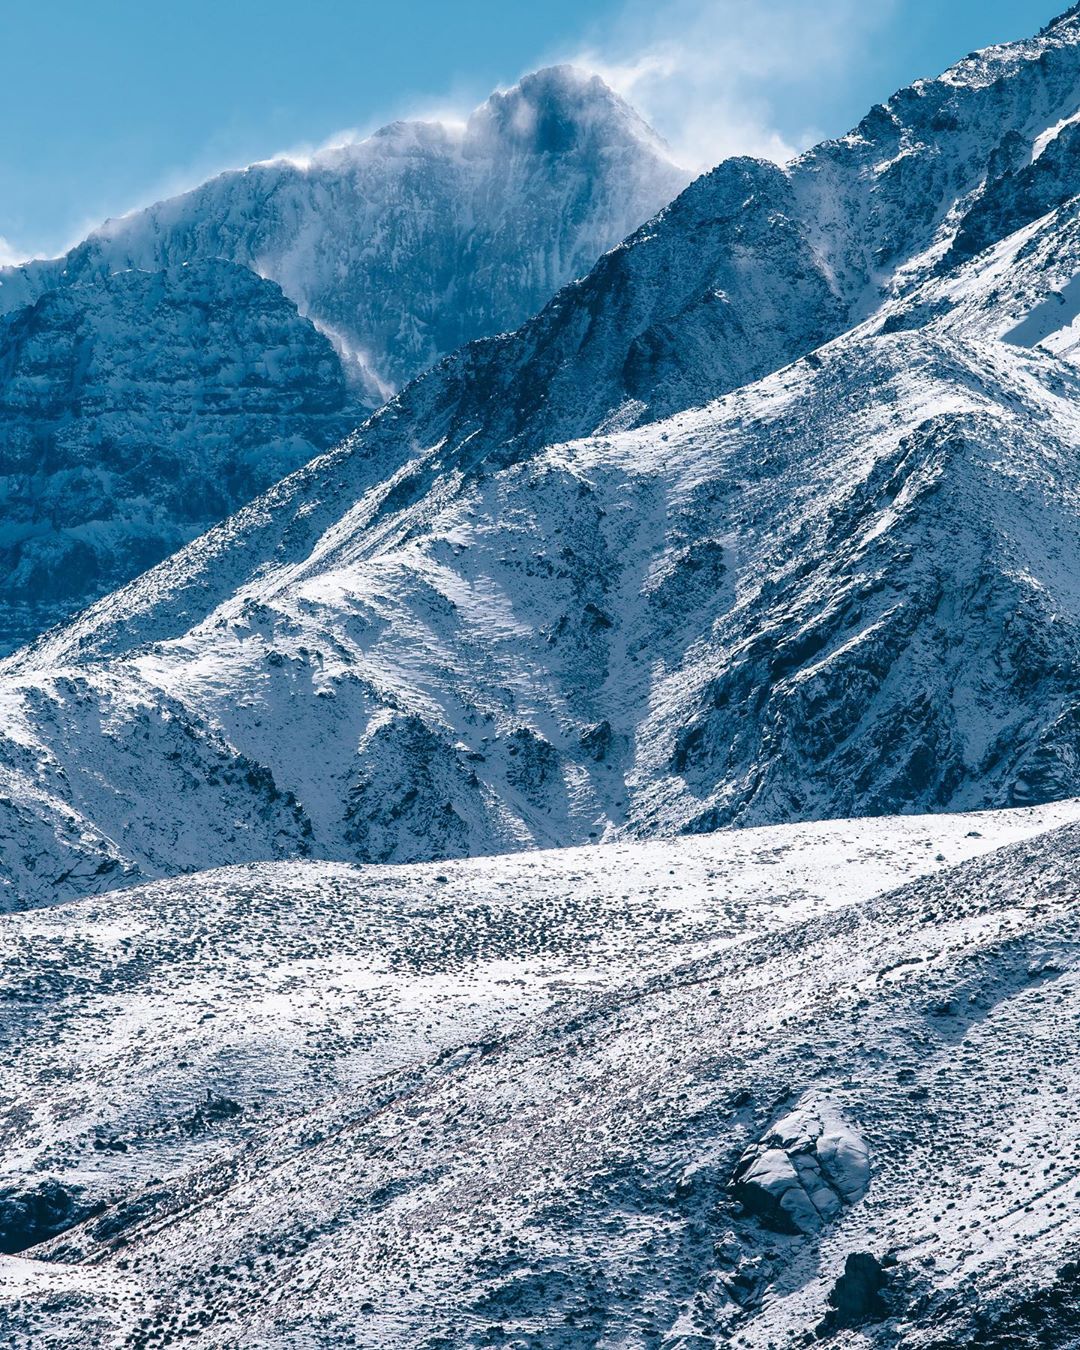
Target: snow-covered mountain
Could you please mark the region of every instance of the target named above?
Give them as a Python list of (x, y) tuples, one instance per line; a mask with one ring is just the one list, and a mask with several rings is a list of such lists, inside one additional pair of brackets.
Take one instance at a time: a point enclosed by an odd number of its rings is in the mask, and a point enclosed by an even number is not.
[(1077, 991), (1076, 802), (1042, 810), (778, 827), (696, 839), (391, 869), (286, 864), (233, 869), (2, 920), (6, 972), (0, 1245), (0, 1303), (10, 1346), (281, 1348), (653, 1345), (692, 1350), (794, 1343), (1029, 1350), (1074, 1345), (1080, 1322), (1076, 1293), (1077, 1042), (1062, 1026)]
[(687, 178), (636, 114), (596, 77), (560, 66), (536, 73), (482, 105), (463, 126), (398, 122), (361, 142), (318, 154), (304, 164), (281, 159), (219, 176), (189, 193), (108, 223), (62, 258), (0, 269), (0, 491), (5, 517), (0, 546), (0, 652), (7, 652), (158, 561), (336, 441), (401, 384), (465, 341), (515, 327), (684, 186)]
[[(34, 903), (187, 869), (287, 856), (399, 861), (863, 812), (962, 809), (1051, 800), (1077, 791), (1080, 372), (1069, 358), (1080, 257), (1076, 199), (1060, 200), (1063, 161), (1080, 99), (1080, 20), (1073, 14), (1031, 41), (988, 51), (894, 98), (850, 136), (810, 152), (785, 171), (740, 160), (706, 176), (516, 334), (471, 346), (410, 386), (345, 443), (146, 576), (3, 667), (3, 875), (13, 904)], [(732, 390), (714, 401), (619, 431), (662, 407)], [(660, 331), (684, 365), (636, 363), (634, 352), (661, 349)], [(726, 299), (701, 308), (703, 268)], [(745, 354), (776, 371), (748, 384)], [(1022, 137), (1029, 167), (1000, 151)]]
[[(0, 663), (0, 911), (0, 952), (0, 1328), (14, 1350), (94, 1344), (105, 1350), (283, 1350), (633, 1347), (688, 1350), (821, 1344), (841, 1350), (1072, 1350), (1080, 1341), (1076, 993), (1080, 914), (1080, 221), (1080, 5), (1034, 39), (980, 53), (878, 106), (854, 132), (781, 168), (737, 159), (706, 175), (515, 332), (470, 344), (414, 381), (339, 445), (87, 612)], [(235, 260), (155, 257), (149, 273), (97, 264), (13, 314), (23, 400), (42, 396), (34, 351), (70, 342), (69, 366), (108, 419), (124, 314), (158, 306), (163, 345), (141, 353), (155, 406), (184, 407), (169, 373), (208, 291), (236, 286), (246, 303), (206, 310), (202, 323), (259, 325), (276, 359), (230, 364), (225, 379), (294, 405), (302, 446), (329, 435), (351, 396), (333, 347), (289, 289)], [(140, 491), (138, 457), (71, 440), (71, 453), (102, 494)], [(259, 456), (227, 436), (211, 442), (214, 484)], [(84, 288), (100, 314), (97, 364), (79, 361)]]
[(570, 66), (556, 66), (527, 76), (509, 90), (495, 93), (463, 123), (395, 121), (370, 137), (300, 159), (282, 158), (227, 172), (182, 195), (108, 222), (62, 258), (0, 269), (0, 313), (21, 307), (54, 287), (131, 269), (155, 271), (195, 260), (226, 259), (276, 282), (300, 310), (335, 341), (348, 373), (372, 408), (439, 358), (471, 340), (516, 327), (685, 186), (688, 177), (641, 118), (597, 76)]

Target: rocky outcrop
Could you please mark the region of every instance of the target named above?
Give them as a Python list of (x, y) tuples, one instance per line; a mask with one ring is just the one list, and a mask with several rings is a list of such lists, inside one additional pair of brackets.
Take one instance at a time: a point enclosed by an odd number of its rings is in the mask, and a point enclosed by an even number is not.
[(454, 753), (419, 717), (380, 715), (366, 732), (359, 746), (368, 767), (349, 787), (344, 820), (345, 836), (360, 855), (378, 862), (406, 862), (429, 856), (427, 840), (437, 840), (440, 857), (459, 857), (469, 853), (469, 821), (483, 821), (485, 814), (479, 780), (463, 756)]
[(854, 1328), (884, 1318), (890, 1310), (884, 1294), (889, 1284), (888, 1271), (870, 1252), (848, 1253), (843, 1272), (834, 1285), (828, 1296), (830, 1309), (818, 1329), (819, 1335), (825, 1335), (842, 1328)]
[(45, 1180), (26, 1190), (7, 1189), (0, 1192), (0, 1253), (11, 1254), (22, 1252), (48, 1240), (103, 1208), (100, 1202), (95, 1205), (84, 1203), (81, 1187), (61, 1184), (54, 1180)]
[(868, 1147), (860, 1134), (831, 1103), (807, 1093), (793, 1110), (775, 1122), (759, 1140), (744, 1152), (733, 1174), (731, 1190), (747, 1211), (778, 1232), (804, 1235), (816, 1233), (845, 1207), (860, 1200), (869, 1186), (871, 1173)]
[(1030, 146), (1023, 155), (1019, 147), (997, 176), (990, 176), (985, 187), (961, 222), (948, 259), (950, 263), (975, 255), (1060, 206), (1076, 195), (1077, 170), (1080, 165), (1080, 123), (1073, 122), (1063, 128), (1034, 160), (1030, 160)]

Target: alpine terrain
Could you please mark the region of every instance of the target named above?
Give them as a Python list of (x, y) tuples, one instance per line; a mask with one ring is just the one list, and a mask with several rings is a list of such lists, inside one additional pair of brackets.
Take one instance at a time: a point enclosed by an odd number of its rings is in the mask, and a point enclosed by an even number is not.
[[(670, 170), (649, 132), (599, 84), (560, 67), (493, 98), (462, 130), (399, 127), (305, 165), (261, 165), (106, 228), (62, 261), (7, 273), (11, 332), (49, 361), (92, 290), (110, 357), (93, 378), (176, 408), (204, 388), (197, 368), (123, 345), (123, 316), (154, 312), (156, 333), (183, 329), (169, 296), (188, 287), (246, 397), (233, 433), (200, 420), (189, 441), (218, 513), (254, 490), (281, 398), (305, 428), (294, 445), (330, 444), (376, 374), (387, 400), (339, 441), (146, 572), (0, 661), (0, 1046), (0, 1323), (13, 1347), (208, 1347), (257, 1350), (792, 1346), (1005, 1350), (1080, 1346), (1077, 999), (1080, 898), (1080, 5), (1030, 39), (984, 50), (878, 104), (854, 130), (782, 166), (735, 158), (704, 174), (609, 252), (594, 223), (631, 216)], [(445, 210), (425, 282), (400, 251), (435, 227), (419, 199), (467, 179), (492, 212)], [(438, 274), (457, 300), (448, 328), (384, 323)], [(138, 510), (178, 544), (192, 500), (139, 488)], [(112, 493), (95, 442), (85, 440), (70, 493)], [(507, 333), (479, 301), (508, 305), (527, 275), (535, 314)], [(176, 480), (167, 445), (124, 482)], [(570, 166), (561, 196), (536, 186), (561, 155)], [(484, 158), (496, 141), (534, 191)], [(511, 218), (515, 263), (491, 261)], [(238, 355), (273, 340), (275, 361)]]

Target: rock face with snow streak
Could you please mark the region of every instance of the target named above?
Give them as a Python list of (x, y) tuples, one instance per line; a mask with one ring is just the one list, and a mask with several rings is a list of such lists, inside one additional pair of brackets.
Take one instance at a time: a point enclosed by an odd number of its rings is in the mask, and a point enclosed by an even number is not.
[(332, 346), (272, 284), (233, 264), (213, 260), (149, 272), (125, 272), (46, 292), (36, 302), (0, 320), (0, 578), (0, 646), (10, 648), (174, 551), (246, 500), (342, 437), (358, 415)]

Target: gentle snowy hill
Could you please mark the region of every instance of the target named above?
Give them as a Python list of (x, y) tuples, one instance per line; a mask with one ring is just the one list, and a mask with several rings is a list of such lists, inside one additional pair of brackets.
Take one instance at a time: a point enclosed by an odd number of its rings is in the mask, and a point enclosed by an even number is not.
[(0, 650), (5, 653), (156, 562), (336, 441), (406, 380), (467, 340), (515, 327), (684, 186), (687, 178), (633, 111), (596, 78), (562, 66), (535, 74), (484, 104), (463, 127), (398, 122), (360, 143), (321, 153), (305, 165), (279, 160), (220, 176), (191, 192), (107, 224), (64, 257), (0, 270), (0, 498), (6, 510), (0, 549)]
[(390, 870), (311, 866), (236, 869), (2, 921), (7, 981), (2, 1030), (16, 1079), (7, 1084), (2, 1239), (24, 1256), (0, 1260), (0, 1289), (11, 1345), (160, 1346), (181, 1338), (206, 1347), (581, 1345), (769, 1346), (812, 1331), (837, 1344), (1010, 1347), (1069, 1345), (1079, 1326), (1072, 1271), (1080, 1246), (1074, 1207), (1076, 1046), (1060, 1025), (1076, 976), (1076, 825), (1076, 803), (1034, 812), (786, 827), (692, 840)]

